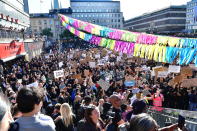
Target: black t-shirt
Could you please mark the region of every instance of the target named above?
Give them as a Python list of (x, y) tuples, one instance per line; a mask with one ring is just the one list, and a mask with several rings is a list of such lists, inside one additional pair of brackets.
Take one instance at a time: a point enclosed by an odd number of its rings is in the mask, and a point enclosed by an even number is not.
[(61, 119), (57, 119), (59, 120), (55, 121), (56, 129), (56, 131), (74, 131), (74, 124), (71, 124), (67, 126), (65, 125), (63, 120)]

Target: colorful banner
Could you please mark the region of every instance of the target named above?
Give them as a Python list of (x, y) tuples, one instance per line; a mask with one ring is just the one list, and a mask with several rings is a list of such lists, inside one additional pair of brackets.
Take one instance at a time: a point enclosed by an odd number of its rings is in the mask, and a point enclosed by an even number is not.
[(106, 37), (107, 38), (116, 40), (129, 42), (133, 42), (150, 45), (157, 44), (165, 46), (176, 47), (181, 47), (196, 48), (197, 46), (197, 39), (191, 38), (185, 38), (173, 37), (157, 35), (142, 33), (133, 32), (122, 30), (114, 29), (106, 27), (93, 24), (79, 20), (62, 15), (59, 15), (63, 25), (68, 24), (74, 27), (75, 28), (89, 33), (95, 35), (102, 37)]
[[(158, 62), (170, 63), (171, 65), (175, 60), (177, 64), (182, 65), (187, 65), (194, 61), (196, 67), (197, 65), (197, 49), (196, 47), (197, 43), (196, 39), (184, 38), (182, 39), (174, 37), (161, 36), (151, 35), (140, 33), (136, 34), (139, 36), (134, 38), (133, 35), (130, 35), (121, 30), (122, 33), (118, 32), (116, 29), (117, 35), (121, 35), (121, 37), (116, 37), (117, 39), (121, 38), (125, 38), (127, 39), (122, 39), (120, 40), (133, 39), (130, 41), (137, 41), (135, 42), (131, 42), (121, 41), (113, 39), (110, 39), (109, 35), (107, 35), (108, 39), (107, 37), (106, 39), (106, 34), (111, 34), (110, 33), (115, 30), (109, 29), (111, 30), (106, 33), (100, 34), (98, 33), (103, 27), (91, 24), (77, 20), (64, 16), (61, 15), (62, 25), (68, 30), (75, 35), (91, 44), (94, 44), (98, 46), (101, 46), (120, 53), (124, 53), (128, 55), (133, 55), (133, 56), (155, 61)], [(78, 30), (79, 29), (84, 30), (86, 26), (90, 26), (84, 31), (91, 32), (93, 33), (88, 34)], [(73, 27), (71, 25), (76, 21), (80, 22)], [(94, 28), (93, 27), (98, 27), (96, 28), (98, 29)], [(93, 32), (92, 31), (91, 29), (93, 29)], [(100, 36), (95, 36), (98, 35)]]
[(26, 54), (24, 46), (24, 43), (22, 42), (14, 42), (10, 43), (0, 44), (0, 53), (1, 51), (0, 55), (0, 59), (4, 61), (7, 61), (15, 58), (20, 55), (24, 55)]

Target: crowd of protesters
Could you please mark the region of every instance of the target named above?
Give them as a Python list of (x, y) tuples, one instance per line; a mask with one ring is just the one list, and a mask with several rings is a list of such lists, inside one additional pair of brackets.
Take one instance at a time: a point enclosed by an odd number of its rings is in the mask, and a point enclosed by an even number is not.
[[(135, 69), (141, 66), (134, 62), (127, 65), (124, 60), (116, 61), (110, 57), (116, 57), (111, 51), (106, 54), (110, 56), (108, 64), (96, 66), (95, 68), (90, 67), (88, 61), (82, 62), (80, 60), (87, 56), (81, 55), (85, 52), (90, 52), (94, 49), (89, 49), (82, 51), (78, 49), (72, 50), (66, 50), (61, 53), (57, 46), (53, 46), (49, 54), (44, 53), (40, 56), (33, 59), (29, 62), (20, 59), (16, 61), (12, 66), (0, 65), (0, 72), (1, 76), (0, 80), (2, 96), (0, 99), (0, 127), (1, 131), (6, 131), (6, 129), (24, 131), (76, 131), (118, 131), (116, 130), (125, 131), (155, 131), (159, 130), (164, 131), (172, 131), (178, 128), (177, 124), (172, 125), (164, 128), (160, 128), (155, 120), (146, 113), (149, 106), (164, 107), (174, 108), (187, 110), (188, 109), (195, 111), (197, 108), (197, 92), (196, 88), (185, 88), (177, 86), (173, 87), (169, 86), (167, 82), (171, 79), (172, 75), (162, 81), (154, 81), (150, 71), (144, 71), (136, 72)], [(125, 76), (131, 76), (135, 82), (132, 86), (125, 85)], [(54, 78), (54, 71), (64, 69), (64, 76), (59, 78)], [(99, 85), (98, 81), (102, 79), (108, 81), (110, 86), (106, 89)], [(113, 72), (112, 78), (107, 79), (105, 73)], [(89, 75), (84, 74), (84, 70), (89, 70)], [(101, 49), (97, 49), (97, 53), (102, 54)], [(63, 62), (62, 66), (57, 65), (61, 62)], [(187, 130), (183, 125), (182, 130)], [(120, 72), (124, 72), (121, 78)], [(69, 57), (71, 53), (73, 57)], [(8, 98), (9, 102), (5, 100)], [(10, 107), (8, 103), (11, 103)]]

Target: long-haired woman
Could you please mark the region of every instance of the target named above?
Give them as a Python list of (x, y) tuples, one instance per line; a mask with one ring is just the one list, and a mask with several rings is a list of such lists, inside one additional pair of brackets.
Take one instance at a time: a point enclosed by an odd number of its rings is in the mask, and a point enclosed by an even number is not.
[(74, 131), (75, 123), (75, 117), (73, 113), (71, 108), (68, 103), (63, 103), (65, 104), (62, 104), (60, 108), (60, 112), (61, 116), (56, 119), (55, 122), (56, 127), (56, 131)]
[(85, 111), (85, 118), (83, 120), (79, 121), (78, 125), (77, 126), (77, 131), (103, 131), (105, 127), (103, 126), (105, 126), (103, 122), (100, 119), (100, 114), (98, 108), (95, 107), (97, 106), (90, 106), (86, 108)]

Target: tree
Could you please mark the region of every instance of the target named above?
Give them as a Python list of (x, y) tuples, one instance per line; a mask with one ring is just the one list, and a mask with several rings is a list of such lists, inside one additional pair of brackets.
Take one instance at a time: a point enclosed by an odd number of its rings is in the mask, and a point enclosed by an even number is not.
[(73, 39), (74, 37), (74, 36), (70, 31), (66, 30), (64, 30), (60, 35), (61, 40), (63, 38), (69, 39)]
[(44, 35), (48, 37), (52, 37), (53, 35), (52, 31), (51, 33), (51, 28), (45, 28), (44, 30), (43, 28), (41, 35), (44, 36)]

